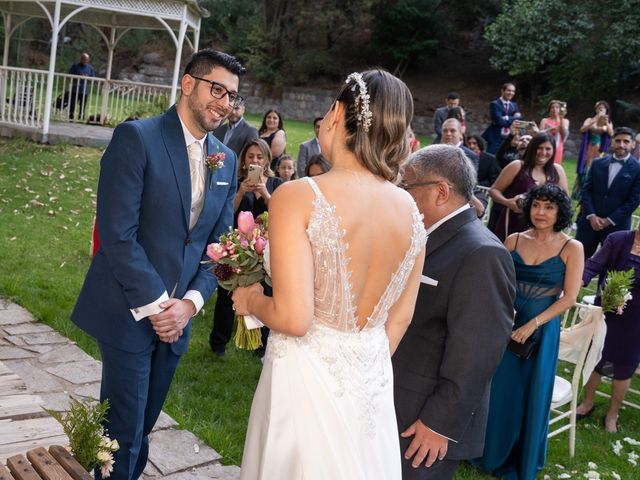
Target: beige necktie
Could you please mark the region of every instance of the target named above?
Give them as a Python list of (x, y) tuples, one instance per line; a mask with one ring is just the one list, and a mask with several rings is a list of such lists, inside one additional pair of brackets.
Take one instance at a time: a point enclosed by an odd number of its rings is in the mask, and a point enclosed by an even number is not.
[(194, 142), (188, 146), (188, 155), (190, 167), (191, 191), (191, 203), (189, 227), (191, 231), (196, 224), (203, 207), (204, 192), (203, 163), (201, 147), (200, 142)]

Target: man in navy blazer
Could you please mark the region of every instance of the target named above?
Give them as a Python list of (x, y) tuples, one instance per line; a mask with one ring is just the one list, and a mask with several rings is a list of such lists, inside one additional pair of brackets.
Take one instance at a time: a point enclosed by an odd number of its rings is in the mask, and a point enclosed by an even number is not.
[(487, 152), (491, 154), (495, 155), (504, 140), (510, 134), (510, 127), (513, 121), (522, 117), (517, 104), (512, 101), (517, 89), (513, 83), (505, 83), (502, 87), (500, 97), (489, 103), (491, 123), (487, 129), (483, 132), (482, 136), (487, 142)]
[(252, 140), (259, 137), (258, 130), (247, 122), (243, 116), (245, 112), (245, 105), (244, 102), (233, 108), (228, 118), (228, 122), (220, 126), (213, 131), (213, 135), (231, 149), (239, 156), (245, 145)]
[[(214, 242), (233, 224), (233, 198), (236, 190), (237, 162), (235, 153), (210, 134), (242, 99), (237, 93), (240, 76), (245, 70), (233, 56), (210, 50), (195, 53), (186, 66), (181, 82), (182, 93), (179, 102), (161, 116), (119, 124), (102, 158), (98, 189), (97, 212), (100, 247), (92, 262), (72, 315), (72, 320), (82, 329), (97, 339), (103, 362), (100, 398), (109, 400), (111, 406), (106, 424), (110, 437), (118, 440), (120, 448), (115, 454), (113, 480), (137, 479), (145, 469), (148, 453), (148, 436), (160, 413), (180, 358), (187, 351), (192, 319), (216, 288), (216, 279), (207, 266), (202, 264), (208, 243)], [(210, 154), (224, 154), (223, 167), (209, 169), (203, 160)]]
[(594, 161), (589, 171), (581, 192), (581, 211), (577, 224), (576, 239), (583, 243), (585, 258), (590, 258), (598, 247), (610, 233), (623, 230), (629, 230), (631, 225), (631, 216), (640, 203), (640, 162), (630, 155), (635, 145), (635, 133), (632, 129), (625, 127), (620, 127), (615, 130), (612, 142), (614, 154)]
[(318, 136), (320, 128), (320, 123), (324, 117), (316, 117), (314, 120), (314, 127), (315, 137), (312, 139), (304, 142), (300, 145), (297, 160), (297, 170), (298, 178), (301, 178), (305, 176), (306, 167), (310, 158), (321, 153), (320, 146), (318, 139)]

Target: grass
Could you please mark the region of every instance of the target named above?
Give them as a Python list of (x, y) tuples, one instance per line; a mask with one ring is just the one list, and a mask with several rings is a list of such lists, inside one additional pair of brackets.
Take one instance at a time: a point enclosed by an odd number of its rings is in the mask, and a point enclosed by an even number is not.
[[(63, 145), (46, 146), (19, 139), (1, 139), (0, 145), (0, 293), (26, 308), (38, 318), (79, 344), (86, 351), (99, 359), (99, 354), (94, 340), (83, 333), (68, 320), (90, 262), (89, 249), (101, 150)], [(184, 428), (193, 432), (222, 454), (226, 464), (240, 464), (245, 430), (252, 397), (260, 372), (261, 364), (253, 354), (231, 348), (224, 358), (215, 357), (208, 349), (208, 336), (212, 321), (213, 303), (211, 299), (195, 321), (190, 349), (180, 364), (164, 409)], [(606, 435), (599, 425), (606, 401), (598, 398), (599, 409), (594, 417), (579, 424), (577, 439), (577, 454), (574, 460), (568, 460), (568, 434), (564, 433), (550, 440), (547, 464), (544, 473), (554, 478), (567, 471), (573, 478), (580, 478), (587, 472), (589, 460), (595, 462), (603, 478), (613, 478), (609, 472), (616, 471), (624, 479), (636, 478), (636, 470), (627, 460), (627, 453), (634, 449), (625, 444), (622, 457), (612, 453), (612, 442), (637, 435), (640, 430), (640, 413), (631, 409), (623, 409), (620, 420), (624, 432)], [(296, 155), (300, 142), (312, 137), (312, 126), (303, 122), (287, 121), (288, 151)], [(456, 479), (490, 478), (463, 464)], [(568, 160), (565, 166), (572, 183), (575, 164)], [(253, 124), (259, 123), (262, 117), (248, 116)]]

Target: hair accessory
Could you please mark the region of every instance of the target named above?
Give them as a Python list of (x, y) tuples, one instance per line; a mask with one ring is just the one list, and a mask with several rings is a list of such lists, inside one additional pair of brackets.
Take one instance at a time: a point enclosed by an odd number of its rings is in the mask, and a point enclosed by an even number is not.
[(358, 124), (362, 127), (365, 132), (368, 132), (371, 125), (372, 117), (372, 113), (369, 108), (369, 99), (370, 99), (365, 82), (360, 73), (354, 72), (349, 75), (346, 80), (347, 85), (352, 80), (355, 82), (351, 89), (354, 93), (357, 86), (359, 89), (359, 93), (355, 97), (355, 105), (358, 110), (357, 118)]

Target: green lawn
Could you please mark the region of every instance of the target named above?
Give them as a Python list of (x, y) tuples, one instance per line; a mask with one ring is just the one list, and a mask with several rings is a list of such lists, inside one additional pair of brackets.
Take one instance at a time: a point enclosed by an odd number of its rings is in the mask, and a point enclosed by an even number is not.
[[(0, 293), (31, 311), (36, 317), (75, 341), (90, 354), (99, 357), (95, 342), (70, 323), (69, 316), (90, 261), (89, 251), (100, 155), (99, 149), (64, 146), (46, 146), (19, 139), (0, 139), (0, 287)], [(225, 358), (214, 357), (209, 351), (208, 336), (212, 320), (213, 302), (209, 301), (195, 322), (190, 349), (181, 363), (166, 404), (166, 411), (185, 428), (192, 431), (223, 455), (225, 463), (240, 464), (246, 424), (252, 396), (262, 365), (251, 353), (231, 349)], [(625, 444), (622, 457), (613, 455), (612, 442), (637, 435), (640, 430), (640, 415), (636, 410), (624, 409), (619, 420), (624, 430), (614, 435), (604, 433), (599, 424), (606, 402), (600, 398), (597, 414), (579, 426), (576, 459), (569, 461), (567, 451), (568, 435), (564, 433), (550, 441), (546, 473), (555, 479), (560, 473), (569, 472), (573, 478), (583, 478), (589, 461), (595, 462), (603, 478), (613, 478), (608, 472), (613, 470), (626, 479), (637, 478), (636, 469), (627, 460), (627, 453), (635, 449)], [(285, 125), (289, 143), (288, 151), (296, 155), (299, 143), (313, 136), (311, 125), (301, 122), (287, 121)], [(461, 467), (457, 479), (487, 478), (469, 467)], [(572, 182), (573, 163), (567, 162), (567, 171)], [(250, 121), (259, 121), (258, 117), (249, 116)]]

